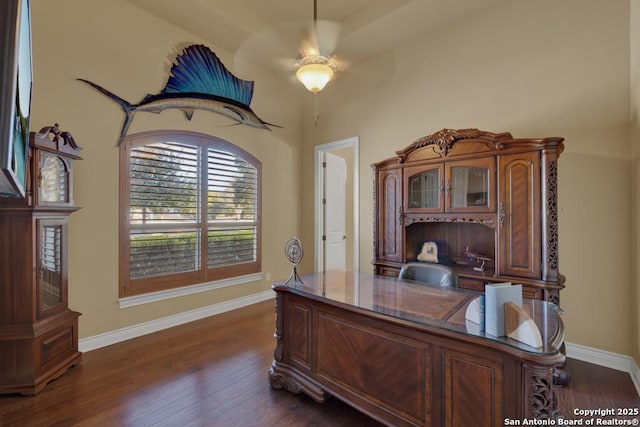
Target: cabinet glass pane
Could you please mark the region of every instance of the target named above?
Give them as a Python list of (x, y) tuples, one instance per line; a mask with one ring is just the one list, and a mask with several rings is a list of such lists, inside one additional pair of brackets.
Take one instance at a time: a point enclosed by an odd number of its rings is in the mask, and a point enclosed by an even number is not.
[(42, 312), (62, 302), (62, 225), (46, 225), (41, 227), (41, 250), (39, 287), (41, 313)]
[(47, 156), (42, 159), (40, 171), (40, 201), (47, 202), (67, 202), (67, 176), (65, 164), (61, 158), (57, 156)]
[(414, 175), (409, 178), (409, 208), (439, 208), (440, 196), (440, 184), (439, 169), (431, 169), (418, 174)]
[(475, 206), (484, 207), (489, 207), (489, 170), (485, 168), (467, 167), (451, 167), (451, 206), (455, 208), (471, 207)]

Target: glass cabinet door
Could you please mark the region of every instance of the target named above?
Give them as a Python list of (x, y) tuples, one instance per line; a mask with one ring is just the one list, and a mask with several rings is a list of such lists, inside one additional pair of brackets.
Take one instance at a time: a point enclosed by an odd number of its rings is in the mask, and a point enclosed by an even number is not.
[(495, 184), (494, 179), (495, 173), (494, 158), (455, 162), (447, 163), (447, 182), (445, 186), (447, 193), (447, 211), (454, 212), (481, 212), (485, 211), (490, 212), (495, 211), (495, 196), (494, 192)]
[(62, 158), (56, 155), (50, 154), (43, 154), (40, 160), (39, 179), (39, 187), (38, 201), (44, 203), (64, 203), (69, 202), (69, 187), (68, 183), (69, 177), (66, 164)]
[(65, 253), (64, 246), (64, 241), (65, 223), (57, 220), (38, 220), (38, 235), (37, 280), (38, 317), (42, 317), (58, 308), (64, 308), (65, 298), (66, 275), (64, 260)]
[(437, 166), (426, 169), (423, 167), (409, 169), (407, 172), (408, 177), (406, 183), (407, 199), (407, 206), (404, 208), (408, 210), (433, 211), (443, 211), (442, 201), (443, 195), (442, 187), (443, 179), (443, 170), (442, 166)]

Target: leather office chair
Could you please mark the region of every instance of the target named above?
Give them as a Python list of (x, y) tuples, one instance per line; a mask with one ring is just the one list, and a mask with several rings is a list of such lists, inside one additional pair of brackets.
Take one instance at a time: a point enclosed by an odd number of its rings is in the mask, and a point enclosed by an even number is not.
[(399, 274), (399, 279), (405, 279), (429, 283), (442, 286), (443, 287), (459, 287), (459, 279), (457, 273), (451, 268), (442, 264), (415, 262), (411, 262), (403, 265)]

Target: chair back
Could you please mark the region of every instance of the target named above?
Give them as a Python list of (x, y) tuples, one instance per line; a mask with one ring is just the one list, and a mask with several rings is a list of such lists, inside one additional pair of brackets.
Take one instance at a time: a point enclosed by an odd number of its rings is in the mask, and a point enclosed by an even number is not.
[(459, 287), (459, 279), (457, 273), (451, 268), (442, 264), (416, 262), (412, 262), (403, 265), (399, 274), (399, 279), (405, 279), (423, 282), (441, 286), (444, 287)]

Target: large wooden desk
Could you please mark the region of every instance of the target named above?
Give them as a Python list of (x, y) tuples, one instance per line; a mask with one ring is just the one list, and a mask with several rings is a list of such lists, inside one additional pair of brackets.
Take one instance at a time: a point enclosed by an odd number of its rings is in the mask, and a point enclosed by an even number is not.
[(546, 301), (526, 300), (523, 306), (529, 311), (541, 330), (545, 345), (536, 349), (505, 337), (489, 337), (474, 324), (466, 324), (464, 316), (467, 304), (478, 295), (474, 291), (444, 288), (382, 276), (359, 273), (330, 272), (301, 277), (304, 284), (275, 283), (273, 287), (277, 294), (275, 335), (277, 342), (269, 378), (271, 387), (297, 393), (304, 392), (320, 403), (332, 395), (388, 425), (455, 426), (504, 426), (506, 418), (515, 419), (553, 418), (558, 416), (553, 381), (554, 366), (564, 363), (564, 355), (559, 351), (564, 338), (564, 328), (554, 305)]

